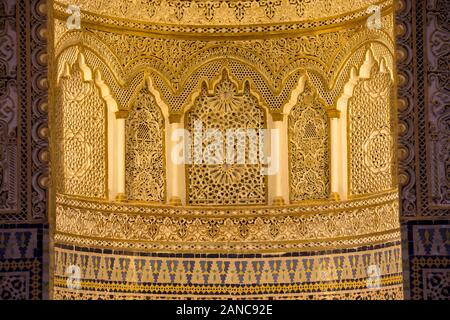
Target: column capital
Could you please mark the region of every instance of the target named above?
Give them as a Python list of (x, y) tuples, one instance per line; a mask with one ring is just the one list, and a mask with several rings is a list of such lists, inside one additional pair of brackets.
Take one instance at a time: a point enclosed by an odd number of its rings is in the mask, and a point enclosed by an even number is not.
[(175, 114), (170, 114), (169, 117), (169, 123), (171, 124), (176, 123), (180, 123), (182, 118), (182, 114), (177, 114), (173, 113)]
[(273, 112), (275, 113), (271, 113), (272, 119), (275, 122), (280, 122), (284, 120), (284, 114), (280, 112)]
[(331, 118), (340, 118), (341, 111), (336, 109), (328, 109), (327, 112), (328, 117)]

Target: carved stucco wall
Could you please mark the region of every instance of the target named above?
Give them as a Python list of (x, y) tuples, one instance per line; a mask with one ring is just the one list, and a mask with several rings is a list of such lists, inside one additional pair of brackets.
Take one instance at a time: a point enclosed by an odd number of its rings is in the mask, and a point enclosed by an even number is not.
[[(398, 26), (398, 61), (397, 65), (399, 78), (399, 152), (403, 233), (403, 259), (405, 271), (406, 296), (415, 299), (448, 299), (449, 265), (448, 184), (448, 167), (445, 148), (449, 134), (445, 126), (448, 116), (448, 45), (448, 26), (447, 9), (450, 5), (447, 1), (409, 1), (399, 1), (396, 17)], [(5, 23), (0, 23), (0, 90), (1, 108), (6, 107), (2, 120), (7, 123), (2, 128), (2, 147), (7, 150), (4, 156), (18, 160), (10, 162), (2, 161), (3, 179), (9, 183), (9, 188), (3, 185), (2, 194), (3, 203), (0, 226), (0, 299), (19, 298), (45, 298), (47, 293), (43, 271), (43, 256), (49, 243), (46, 237), (47, 194), (39, 183), (45, 184), (45, 178), (47, 157), (45, 140), (46, 130), (46, 92), (45, 83), (46, 63), (45, 56), (37, 53), (45, 53), (45, 38), (36, 34), (42, 32), (45, 21), (45, 1), (18, 1), (8, 0), (0, 0), (0, 17)], [(19, 261), (23, 263), (21, 269), (15, 269), (12, 264)], [(27, 37), (32, 42), (32, 47), (25, 46)], [(7, 137), (6, 132), (16, 133)], [(424, 42), (431, 45), (422, 46)]]
[(47, 97), (46, 12), (45, 1), (31, 0), (0, 0), (0, 7), (0, 299), (40, 299), (48, 297), (47, 274), (48, 261), (47, 252), (49, 243), (47, 234), (48, 174), (47, 164), (49, 157), (47, 146), (47, 112), (48, 108)]
[[(382, 29), (368, 29), (365, 23), (367, 1), (343, 1), (331, 10), (333, 1), (325, 0), (304, 7), (293, 1), (247, 1), (252, 6), (237, 15), (230, 1), (108, 2), (111, 17), (103, 15), (102, 1), (77, 1), (82, 9), (80, 30), (66, 30), (65, 2), (55, 2), (54, 9), (55, 89), (62, 84), (68, 68), (79, 65), (93, 75), (105, 101), (108, 96), (117, 103), (117, 116), (124, 120), (133, 115), (133, 102), (144, 85), (164, 115), (166, 129), (173, 130), (175, 124), (193, 130), (196, 119), (204, 120), (204, 129), (279, 128), (286, 145), (278, 154), (297, 169), (293, 175), (284, 167), (284, 178), (262, 177), (259, 165), (186, 165), (185, 178), (176, 180), (186, 190), (187, 200), (175, 208), (169, 198), (143, 203), (131, 198), (126, 202), (117, 197), (101, 200), (80, 193), (78, 198), (58, 188), (55, 195), (54, 297), (67, 299), (97, 297), (119, 298), (228, 297), (294, 298), (317, 299), (342, 298), (399, 299), (403, 297), (400, 255), (397, 191), (394, 185), (393, 127), (390, 115), (395, 106), (392, 100), (394, 47), (392, 1), (382, 1)], [(336, 189), (336, 181), (347, 182), (347, 165), (341, 157), (339, 170), (331, 158), (348, 154), (337, 148), (336, 142), (347, 141), (347, 116), (350, 124), (358, 123), (359, 140), (350, 142), (361, 147), (365, 168), (374, 171), (375, 189), (369, 184), (361, 186), (361, 196), (349, 199), (345, 188)], [(81, 291), (67, 287), (67, 269), (72, 264), (81, 267)], [(367, 285), (370, 265), (379, 268), (381, 286), (373, 289)], [(370, 116), (354, 115), (355, 106), (379, 113), (377, 122), (370, 124)], [(173, 193), (173, 166), (168, 164), (167, 192)], [(142, 6), (158, 6), (153, 14), (141, 18)], [(67, 174), (67, 167), (56, 168), (55, 182)], [(90, 150), (89, 141), (80, 135), (77, 143)], [(219, 4), (205, 11), (189, 9), (208, 4)], [(359, 87), (373, 99), (365, 101), (363, 94), (353, 94)], [(163, 149), (164, 139), (155, 140), (157, 150)], [(186, 21), (201, 21), (205, 23), (188, 27)], [(289, 184), (294, 185), (293, 198), (289, 199)], [(348, 148), (350, 159), (360, 156)], [(328, 15), (335, 9), (340, 11), (339, 17)], [(113, 288), (116, 281), (123, 282), (123, 288)], [(90, 248), (87, 254), (80, 252), (81, 247)], [(389, 152), (380, 155), (379, 145)], [(139, 174), (148, 171), (146, 167), (137, 169)], [(287, 144), (288, 129), (293, 140)], [(264, 256), (265, 252), (278, 253), (274, 256)], [(114, 143), (108, 139), (109, 152)], [(79, 153), (78, 165), (84, 164)], [(167, 26), (157, 19), (171, 22)], [(102, 250), (105, 246), (111, 249), (109, 253)], [(236, 19), (237, 26), (229, 26)]]
[(401, 218), (403, 229), (403, 240), (406, 298), (417, 299), (450, 299), (450, 228), (449, 224), (450, 212), (450, 193), (449, 146), (450, 132), (449, 121), (450, 117), (449, 58), (450, 49), (448, 45), (450, 39), (449, 20), (450, 0), (426, 0), (399, 1), (397, 16), (398, 81), (399, 131), (399, 178), (401, 185)]

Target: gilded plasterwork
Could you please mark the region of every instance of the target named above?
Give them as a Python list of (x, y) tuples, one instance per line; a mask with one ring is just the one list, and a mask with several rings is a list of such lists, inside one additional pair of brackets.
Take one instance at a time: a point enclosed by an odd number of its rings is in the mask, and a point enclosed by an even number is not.
[(392, 104), (392, 82), (390, 73), (383, 71), (379, 71), (379, 64), (375, 62), (371, 69), (370, 78), (360, 80), (354, 89), (353, 96), (349, 99), (348, 116), (348, 132), (350, 185), (349, 186), (351, 195), (359, 195), (378, 192), (389, 189), (393, 187), (393, 149)]
[[(249, 299), (269, 299), (290, 300), (294, 299), (299, 300), (351, 300), (384, 300), (388, 299), (395, 300), (403, 300), (404, 297), (401, 282), (401, 276), (398, 276), (394, 281), (398, 285), (377, 289), (365, 289), (355, 290), (355, 285), (352, 283), (348, 284), (348, 288), (352, 288), (355, 291), (323, 293), (321, 290), (314, 293), (308, 291), (311, 286), (307, 284), (301, 287), (306, 293), (265, 294), (257, 295), (253, 289), (249, 295), (245, 296), (241, 294), (237, 295), (228, 295), (220, 297), (223, 298), (239, 300), (239, 296), (242, 300)], [(139, 300), (146, 299), (150, 300), (185, 299), (196, 299), (203, 300), (205, 297), (194, 294), (189, 295), (185, 293), (175, 295), (171, 293), (161, 294), (160, 288), (167, 288), (167, 286), (157, 286), (153, 289), (155, 293), (145, 295), (141, 292), (135, 293), (116, 293), (111, 295), (110, 291), (105, 292), (99, 291), (100, 286), (102, 288), (108, 287), (103, 284), (98, 284), (87, 287), (84, 291), (66, 289), (63, 287), (67, 280), (64, 277), (58, 280), (59, 287), (54, 288), (54, 297), (58, 300), (100, 300), (104, 299), (123, 300)], [(318, 290), (323, 289), (330, 290), (329, 284), (314, 286)], [(188, 288), (197, 293), (197, 285)], [(357, 285), (363, 286), (366, 281), (360, 281)], [(141, 286), (142, 290), (149, 292), (148, 288)], [(205, 293), (209, 295), (214, 292), (205, 290)], [(129, 288), (135, 288), (136, 284), (131, 284)], [(218, 287), (217, 291), (223, 291), (223, 287)], [(286, 290), (280, 289), (275, 290), (286, 292)], [(116, 286), (111, 284), (110, 289)], [(300, 287), (293, 285), (294, 289)], [(271, 288), (271, 286), (265, 286), (265, 288)]]
[(144, 87), (139, 92), (126, 121), (126, 194), (128, 200), (132, 200), (162, 202), (165, 198), (164, 149), (164, 118), (152, 94)]
[(178, 113), (185, 109), (192, 103), (194, 91), (198, 90), (202, 80), (206, 78), (212, 80), (223, 66), (229, 66), (234, 76), (240, 81), (250, 78), (250, 82), (260, 94), (265, 107), (276, 110), (288, 102), (290, 94), (297, 84), (300, 75), (299, 70), (306, 70), (321, 98), (330, 106), (341, 93), (351, 67), (362, 62), (365, 50), (360, 45), (369, 40), (373, 41), (375, 57), (385, 57), (388, 66), (392, 67), (392, 42), (389, 35), (392, 30), (391, 16), (384, 16), (383, 21), (383, 29), (379, 31), (358, 27), (316, 34), (306, 34), (297, 37), (281, 38), (238, 40), (228, 41), (161, 38), (150, 35), (143, 36), (139, 35), (107, 32), (90, 28), (75, 32), (63, 33), (57, 47), (57, 52), (62, 53), (71, 49), (66, 47), (82, 41), (89, 63), (101, 69), (107, 83), (114, 93), (120, 106), (127, 105), (130, 91), (135, 90), (135, 85), (142, 82), (142, 69), (152, 70), (156, 88), (161, 92), (163, 99), (172, 111)]
[[(55, 297), (68, 298), (98, 297), (115, 298), (227, 297), (320, 298), (349, 296), (361, 298), (401, 297), (401, 260), (399, 248), (398, 195), (391, 176), (393, 158), (389, 110), (393, 109), (388, 70), (393, 70), (394, 56), (392, 0), (379, 1), (382, 11), (382, 29), (367, 29), (367, 6), (374, 4), (371, 0), (268, 1), (244, 0), (149, 1), (64, 0), (55, 3), (55, 53), (58, 63), (57, 75), (65, 75), (64, 64), (74, 64), (81, 51), (89, 66), (101, 74), (110, 99), (117, 103), (119, 118), (129, 112), (125, 128), (125, 168), (113, 169), (112, 188), (117, 192), (123, 180), (129, 203), (117, 196), (114, 201), (81, 198), (59, 192), (55, 196)], [(209, 128), (226, 137), (226, 129), (253, 129), (259, 141), (259, 129), (287, 126), (279, 121), (284, 110), (290, 110), (287, 127), (280, 137), (281, 160), (291, 165), (267, 178), (262, 173), (260, 164), (251, 162), (246, 151), (244, 163), (226, 163), (226, 140), (222, 141), (222, 163), (206, 163), (215, 159), (215, 149), (208, 149), (216, 136), (204, 137)], [(164, 124), (170, 132), (184, 126), (193, 135), (200, 134), (200, 163), (195, 154), (199, 146), (192, 146), (190, 163), (164, 166), (170, 155), (164, 144)], [(385, 69), (374, 69), (370, 77), (362, 73), (356, 75), (351, 70), (362, 65), (369, 46), (377, 62), (383, 58)], [(81, 5), (81, 29), (67, 31), (65, 7), (60, 3)], [(79, 265), (85, 278), (79, 291), (66, 288), (67, 276), (64, 269), (73, 263)], [(328, 159), (339, 135), (348, 135), (350, 158)], [(341, 186), (347, 167), (350, 184), (358, 196), (347, 201), (320, 201), (339, 191), (347, 198), (347, 185)], [(367, 290), (367, 269), (373, 262), (381, 268), (381, 288)], [(327, 115), (338, 116), (338, 99), (353, 96), (340, 119), (329, 120)], [(220, 254), (217, 258), (191, 257), (205, 253)], [(65, 169), (65, 164), (55, 164), (55, 177)], [(235, 254), (262, 255), (258, 257), (235, 258)], [(244, 144), (249, 152), (248, 142), (236, 140), (237, 148)], [(161, 114), (160, 106), (168, 113), (167, 124)], [(364, 179), (360, 187), (350, 183)], [(148, 79), (148, 88), (139, 87)], [(267, 259), (262, 253), (276, 254)], [(309, 79), (303, 89), (303, 77)], [(261, 161), (258, 148), (255, 159)], [(104, 154), (103, 162), (112, 161)], [(122, 147), (114, 149), (120, 155)], [(103, 253), (105, 247), (113, 253)]]
[(82, 10), (98, 15), (102, 15), (117, 18), (124, 18), (131, 20), (156, 24), (180, 24), (187, 22), (194, 25), (235, 25), (277, 23), (288, 23), (312, 20), (325, 20), (337, 16), (342, 16), (339, 20), (343, 21), (364, 15), (367, 7), (376, 3), (382, 4), (390, 1), (356, 0), (349, 1), (345, 0), (215, 0), (125, 0), (119, 1), (97, 0), (60, 0), (59, 3), (67, 5), (79, 5)]
[(306, 83), (304, 90), (299, 96), (296, 104), (290, 112), (288, 119), (289, 156), (290, 190), (290, 200), (294, 202), (298, 201), (328, 198), (330, 193), (329, 150), (329, 130), (328, 119), (324, 105), (319, 100), (316, 90), (311, 87), (309, 83)]
[[(401, 248), (398, 242), (394, 240), (381, 247), (371, 246), (367, 248), (358, 247), (355, 251), (330, 254), (328, 250), (297, 256), (289, 253), (272, 256), (223, 254), (212, 256), (185, 254), (154, 254), (138, 256), (131, 252), (123, 251), (119, 254), (105, 253), (99, 250), (68, 249), (62, 245), (58, 245), (55, 250), (55, 258), (58, 263), (55, 272), (55, 287), (56, 297), (60, 299), (184, 299), (203, 299), (207, 296), (226, 298), (301, 299), (402, 299)], [(67, 288), (68, 276), (66, 270), (74, 265), (79, 265), (80, 284), (77, 290)], [(377, 266), (375, 280), (370, 271), (373, 266)]]
[[(192, 147), (192, 164), (187, 165), (188, 187), (189, 204), (195, 205), (248, 204), (261, 204), (266, 203), (267, 192), (266, 179), (262, 172), (259, 143), (261, 134), (260, 130), (265, 128), (265, 112), (258, 104), (256, 98), (252, 96), (248, 84), (242, 92), (238, 92), (237, 87), (229, 78), (228, 74), (224, 71), (221, 81), (215, 86), (213, 95), (209, 95), (206, 88), (203, 89), (200, 96), (188, 113), (186, 121), (188, 130), (202, 139), (201, 144), (196, 146), (195, 140)], [(209, 148), (217, 141), (216, 136), (207, 137), (207, 131), (214, 130), (222, 140), (218, 142), (219, 150)], [(227, 140), (227, 132), (230, 128), (242, 131), (234, 136), (232, 143)], [(229, 160), (226, 154), (230, 151), (234, 152), (234, 156)], [(238, 158), (241, 150), (245, 153), (244, 158)], [(256, 143), (256, 150), (251, 145), (251, 140)], [(240, 133), (244, 134), (243, 139)]]
[(107, 137), (106, 104), (102, 98), (99, 89), (92, 79), (85, 81), (80, 59), (71, 67), (65, 64), (65, 73), (61, 78), (59, 82), (57, 101), (56, 125), (58, 149), (61, 153), (58, 158), (63, 175), (59, 180), (57, 192), (73, 195), (97, 198), (105, 198), (107, 193), (106, 187), (107, 179), (107, 168), (106, 161), (107, 157), (106, 142)]

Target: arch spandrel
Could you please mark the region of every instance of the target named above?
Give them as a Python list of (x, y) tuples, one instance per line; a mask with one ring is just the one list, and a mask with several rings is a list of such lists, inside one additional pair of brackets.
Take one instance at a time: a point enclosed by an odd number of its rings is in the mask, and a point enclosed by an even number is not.
[[(278, 109), (288, 101), (289, 90), (293, 90), (301, 69), (307, 69), (319, 90), (321, 96), (330, 106), (340, 92), (346, 80), (345, 76), (351, 67), (360, 63), (363, 56), (362, 47), (371, 43), (381, 49), (375, 50), (378, 55), (385, 55), (389, 65), (392, 65), (392, 53), (389, 48), (393, 46), (388, 39), (382, 39), (383, 32), (373, 33), (374, 38), (371, 42), (359, 36), (352, 39), (333, 40), (335, 46), (341, 42), (345, 43), (349, 40), (345, 50), (337, 47), (331, 64), (326, 65), (319, 51), (315, 53), (317, 57), (310, 55), (294, 55), (290, 57), (272, 57), (273, 61), (279, 60), (288, 61), (282, 68), (283, 72), (277, 72), (274, 64), (268, 60), (253, 54), (249, 54), (252, 46), (258, 48), (257, 42), (248, 41), (248, 49), (244, 48), (239, 41), (228, 43), (227, 49), (214, 53), (217, 48), (223, 48), (223, 43), (219, 43), (208, 48), (197, 51), (192, 51), (193, 55), (188, 52), (186, 56), (190, 57), (189, 64), (181, 63), (183, 74), (178, 75), (169, 60), (165, 61), (163, 57), (147, 55), (133, 57), (131, 61), (135, 65), (124, 64), (112, 47), (96, 36), (91, 32), (82, 32), (78, 34), (71, 32), (66, 40), (67, 44), (62, 46), (56, 51), (61, 53), (66, 50), (64, 46), (82, 45), (85, 50), (92, 51), (90, 59), (106, 74), (108, 83), (118, 100), (124, 104), (129, 98), (128, 87), (140, 81), (135, 77), (141, 77), (143, 72), (152, 72), (162, 97), (172, 110), (176, 111), (184, 108), (189, 101), (188, 96), (192, 89), (198, 86), (202, 79), (208, 75), (210, 71), (203, 72), (209, 68), (221, 68), (212, 66), (219, 63), (231, 66), (232, 72), (242, 79), (246, 76), (252, 78), (258, 91), (262, 93), (265, 103), (273, 109)], [(309, 47), (304, 44), (291, 46), (299, 50)], [(201, 55), (209, 51), (213, 52), (211, 57)], [(106, 67), (105, 61), (113, 61)], [(134, 52), (133, 48), (121, 51), (127, 51)], [(161, 39), (154, 39), (151, 41), (164, 41)], [(290, 42), (284, 39), (283, 43)], [(262, 49), (261, 52), (270, 51)], [(166, 55), (171, 55), (169, 50)], [(196, 60), (195, 56), (201, 57)], [(265, 39), (262, 43), (269, 41)], [(119, 52), (121, 47), (117, 46)]]

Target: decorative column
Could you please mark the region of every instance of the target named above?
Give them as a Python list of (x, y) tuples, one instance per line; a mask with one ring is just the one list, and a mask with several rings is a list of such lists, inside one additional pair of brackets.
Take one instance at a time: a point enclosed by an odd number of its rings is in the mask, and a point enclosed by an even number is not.
[[(286, 136), (283, 132), (286, 132), (285, 127), (284, 114), (280, 113), (273, 113), (272, 116), (273, 125), (273, 129), (278, 130), (278, 135), (275, 140), (271, 138), (271, 144), (275, 142), (275, 146), (271, 146), (271, 161), (270, 165), (276, 162), (277, 169), (274, 175), (273, 181), (274, 185), (272, 191), (273, 198), (272, 205), (284, 205), (285, 201), (283, 189), (283, 184), (288, 182), (284, 180), (283, 169), (285, 167), (282, 163), (283, 159), (282, 155), (284, 154), (283, 149), (283, 143)], [(284, 156), (287, 158), (287, 151)]]
[[(167, 166), (168, 186), (167, 190), (168, 194), (168, 205), (179, 206), (183, 204), (184, 178), (183, 180), (184, 161), (180, 161), (180, 160), (176, 153), (178, 150), (179, 137), (184, 142), (185, 137), (176, 135), (178, 130), (183, 130), (182, 116), (173, 114), (169, 116), (168, 135), (168, 139), (166, 155)], [(185, 156), (186, 149), (184, 148), (182, 152)]]
[(126, 145), (125, 122), (129, 112), (125, 111), (119, 111), (115, 113), (116, 117), (116, 131), (115, 148), (115, 164), (113, 167), (115, 173), (115, 177), (114, 181), (116, 186), (115, 191), (115, 201), (127, 201), (125, 184), (126, 176), (125, 158), (126, 154)]
[(340, 137), (339, 126), (338, 122), (340, 117), (340, 111), (336, 109), (328, 110), (328, 115), (330, 126), (330, 134), (331, 138), (330, 145), (330, 165), (331, 191), (330, 198), (338, 202), (341, 198), (339, 191), (339, 182), (342, 177), (340, 173), (339, 162), (342, 156), (343, 151), (340, 146)]

